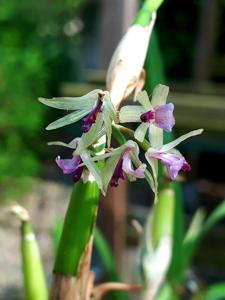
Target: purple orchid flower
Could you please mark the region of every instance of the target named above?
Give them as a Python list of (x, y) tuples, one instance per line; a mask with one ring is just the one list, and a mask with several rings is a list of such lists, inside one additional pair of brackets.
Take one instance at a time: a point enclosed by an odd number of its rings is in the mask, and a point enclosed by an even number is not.
[(143, 113), (140, 117), (141, 121), (145, 123), (152, 123), (156, 126), (168, 132), (170, 132), (175, 124), (175, 120), (173, 115), (174, 105), (171, 103), (167, 104), (158, 106), (153, 109)]
[(98, 100), (96, 104), (95, 104), (93, 108), (88, 115), (88, 116), (82, 119), (83, 124), (81, 129), (83, 133), (87, 133), (91, 128), (93, 124), (94, 123), (95, 123), (97, 116), (98, 113), (102, 111), (103, 100), (102, 102), (102, 100), (105, 94), (103, 93), (98, 93)]
[(82, 162), (82, 160), (80, 156), (79, 155), (75, 155), (70, 159), (61, 159), (60, 156), (57, 157), (55, 161), (58, 166), (63, 172), (63, 174), (72, 174), (73, 172), (73, 181), (76, 182), (81, 178), (84, 166), (79, 166)]
[(148, 157), (160, 160), (160, 161), (166, 168), (168, 172), (169, 176), (172, 180), (175, 180), (177, 176), (179, 171), (181, 170), (186, 172), (191, 170), (191, 166), (187, 163), (183, 156), (179, 155), (175, 153), (166, 152), (162, 152), (155, 150), (150, 150), (152, 151), (147, 153)]
[(117, 187), (119, 179), (124, 179), (124, 173), (133, 176), (137, 178), (144, 178), (144, 173), (146, 169), (146, 165), (145, 164), (141, 164), (135, 171), (132, 166), (132, 162), (130, 156), (130, 152), (131, 152), (133, 148), (127, 148), (120, 157), (112, 176), (112, 177), (109, 184), (110, 184), (111, 187)]

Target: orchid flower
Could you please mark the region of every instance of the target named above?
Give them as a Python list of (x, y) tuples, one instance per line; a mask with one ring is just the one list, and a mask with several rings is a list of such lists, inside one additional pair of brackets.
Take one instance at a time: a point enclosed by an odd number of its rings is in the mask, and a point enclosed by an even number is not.
[(100, 190), (101, 190), (104, 195), (105, 193), (103, 188), (103, 184), (101, 176), (100, 170), (95, 162), (93, 158), (93, 154), (90, 150), (84, 149), (81, 154), (76, 154), (76, 149), (80, 146), (78, 145), (82, 142), (82, 138), (76, 138), (69, 143), (59, 142), (51, 142), (47, 144), (54, 145), (63, 146), (74, 150), (72, 158), (61, 159), (58, 155), (55, 160), (58, 167), (62, 170), (63, 174), (72, 174), (73, 181), (76, 182), (80, 180), (81, 178), (85, 181), (91, 181), (95, 180)]
[[(139, 149), (137, 144), (129, 139), (125, 144), (118, 148), (113, 150), (108, 156), (109, 157), (106, 161), (104, 168), (102, 170), (102, 176), (104, 191), (106, 191), (109, 184), (112, 187), (117, 187), (119, 179), (124, 179), (124, 174), (126, 174), (130, 180), (134, 180), (137, 178), (144, 178), (144, 174), (146, 169), (146, 165), (140, 162), (139, 157), (138, 159), (139, 153)], [(134, 170), (132, 164), (134, 164), (137, 168)]]
[(149, 139), (151, 143), (151, 130), (152, 124), (161, 130), (156, 131), (158, 135), (162, 135), (162, 130), (170, 132), (175, 124), (175, 120), (173, 114), (174, 106), (172, 103), (166, 104), (166, 102), (169, 90), (167, 86), (158, 84), (154, 90), (151, 101), (149, 99), (146, 91), (144, 91), (136, 98), (142, 106), (132, 105), (122, 107), (119, 114), (119, 118), (121, 123), (134, 122), (142, 122), (137, 128), (135, 132), (135, 138), (141, 142), (143, 141), (147, 131), (149, 128)]
[[(49, 106), (60, 109), (69, 110), (75, 110), (75, 111), (59, 119), (48, 125), (46, 129), (50, 130), (62, 127), (76, 122), (81, 119), (83, 123), (81, 129), (83, 133), (84, 141), (85, 139), (84, 146), (86, 148), (99, 139), (99, 131), (102, 135), (106, 134), (108, 147), (109, 147), (111, 139), (112, 129), (112, 121), (117, 122), (117, 118), (115, 109), (110, 99), (109, 93), (106, 91), (104, 92), (100, 90), (95, 90), (81, 97), (64, 97), (48, 99), (43, 98), (39, 98), (39, 101)], [(85, 134), (88, 135), (89, 138), (85, 137)]]
[(145, 156), (150, 165), (152, 169), (153, 175), (156, 183), (157, 181), (157, 174), (158, 176), (157, 165), (156, 163), (158, 159), (166, 168), (171, 179), (175, 180), (180, 170), (186, 171), (190, 171), (191, 168), (179, 151), (175, 149), (174, 148), (183, 141), (190, 137), (198, 135), (202, 133), (204, 129), (199, 129), (190, 132), (186, 134), (167, 144), (163, 145), (160, 149), (156, 149), (151, 147), (148, 150), (145, 154)]

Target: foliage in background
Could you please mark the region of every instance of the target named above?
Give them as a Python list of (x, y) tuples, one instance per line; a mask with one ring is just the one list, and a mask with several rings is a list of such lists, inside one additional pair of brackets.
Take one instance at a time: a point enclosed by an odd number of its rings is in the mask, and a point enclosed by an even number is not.
[[(67, 72), (66, 65), (74, 66), (75, 62), (70, 60), (70, 52), (71, 44), (75, 48), (78, 40), (77, 33), (79, 30), (79, 22), (75, 19), (77, 11), (82, 1), (54, 1), (54, 6), (51, 2), (23, 0), (19, 2), (14, 0), (4, 2), (0, 9), (0, 53), (1, 57), (0, 66), (0, 99), (1, 103), (0, 120), (0, 130), (1, 134), (0, 145), (1, 152), (0, 159), (0, 185), (4, 187), (10, 185), (10, 193), (13, 194), (16, 187), (26, 186), (25, 177), (37, 174), (40, 166), (39, 161), (42, 150), (40, 146), (40, 127), (43, 126), (44, 114), (44, 107), (37, 103), (36, 98), (41, 95), (48, 96), (51, 92), (57, 88), (57, 84), (60, 79), (61, 73), (66, 73), (67, 80), (72, 71)], [(4, 193), (1, 198), (4, 198), (9, 189), (4, 189)]]

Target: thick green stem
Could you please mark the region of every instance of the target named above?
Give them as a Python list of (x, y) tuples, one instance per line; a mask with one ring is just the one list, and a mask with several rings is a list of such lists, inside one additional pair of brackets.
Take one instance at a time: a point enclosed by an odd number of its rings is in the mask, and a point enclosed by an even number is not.
[(24, 287), (26, 300), (48, 300), (48, 292), (41, 260), (39, 251), (36, 239), (31, 227), (27, 221), (22, 221), (21, 228), (21, 245), (22, 263), (22, 267), (24, 282)]
[(167, 184), (165, 188), (164, 188), (160, 191), (158, 196), (158, 200), (154, 207), (154, 210), (152, 224), (152, 237), (153, 247), (157, 247), (158, 243), (163, 236), (167, 235), (171, 237), (172, 240), (174, 225), (173, 219), (174, 221), (175, 194), (171, 184)]
[(75, 184), (73, 190), (70, 201), (65, 218), (64, 223), (63, 230), (60, 241), (55, 263), (54, 270), (55, 273), (60, 273), (66, 275), (70, 275), (77, 276), (78, 266), (81, 258), (85, 248), (92, 234), (96, 216), (98, 204), (99, 196), (99, 190), (97, 184), (94, 182), (89, 182), (85, 183), (81, 180)]

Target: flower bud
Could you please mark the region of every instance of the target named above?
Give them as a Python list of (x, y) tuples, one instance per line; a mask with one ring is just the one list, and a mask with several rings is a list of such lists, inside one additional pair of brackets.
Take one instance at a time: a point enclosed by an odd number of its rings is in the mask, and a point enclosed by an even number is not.
[(111, 99), (115, 107), (118, 107), (123, 99), (127, 97), (133, 90), (140, 91), (144, 83), (143, 77), (144, 72), (143, 67), (148, 47), (150, 37), (155, 20), (157, 14), (153, 12), (151, 20), (148, 26), (144, 27), (140, 25), (132, 25), (128, 30), (120, 42), (114, 53), (109, 66), (106, 80), (106, 84), (111, 96)]

